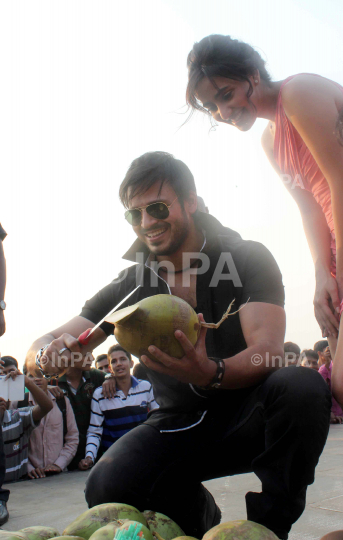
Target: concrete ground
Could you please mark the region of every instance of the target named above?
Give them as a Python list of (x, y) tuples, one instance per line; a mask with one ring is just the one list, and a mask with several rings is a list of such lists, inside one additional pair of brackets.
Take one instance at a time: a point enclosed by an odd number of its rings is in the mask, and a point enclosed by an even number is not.
[[(13, 531), (26, 527), (36, 525), (44, 525), (56, 527), (62, 533), (65, 527), (79, 515), (87, 509), (83, 493), (85, 481), (89, 472), (73, 472), (38, 480), (20, 482), (8, 485), (11, 491), (8, 507), (10, 514), (10, 519), (3, 529)], [(314, 484), (309, 487), (306, 510), (292, 529), (289, 540), (318, 540), (325, 534), (334, 530), (343, 530), (343, 425), (331, 426), (328, 440), (316, 471), (316, 478)], [(213, 494), (222, 511), (223, 517), (222, 522), (237, 519), (246, 519), (246, 512), (244, 494), (249, 491), (260, 491), (260, 483), (253, 473), (238, 476), (223, 478), (206, 482), (206, 486)]]

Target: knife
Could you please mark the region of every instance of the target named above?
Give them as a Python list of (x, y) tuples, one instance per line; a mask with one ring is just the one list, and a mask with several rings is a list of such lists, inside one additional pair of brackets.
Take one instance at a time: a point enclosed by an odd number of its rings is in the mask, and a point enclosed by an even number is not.
[(92, 328), (88, 329), (81, 334), (78, 338), (78, 341), (80, 345), (87, 345), (89, 342), (91, 336), (96, 329), (113, 313), (124, 304), (126, 300), (131, 297), (132, 294), (142, 285), (139, 285), (132, 291), (122, 300), (112, 309), (110, 311), (105, 317)]

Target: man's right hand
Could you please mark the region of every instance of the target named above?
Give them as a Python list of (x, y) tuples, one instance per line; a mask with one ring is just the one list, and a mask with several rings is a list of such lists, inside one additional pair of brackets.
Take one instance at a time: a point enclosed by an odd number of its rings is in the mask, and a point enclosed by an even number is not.
[(46, 476), (44, 469), (38, 467), (28, 472), (28, 476), (30, 479), (34, 479), (45, 478)]
[(93, 466), (93, 461), (90, 457), (86, 457), (79, 462), (78, 467), (81, 470), (87, 470)]

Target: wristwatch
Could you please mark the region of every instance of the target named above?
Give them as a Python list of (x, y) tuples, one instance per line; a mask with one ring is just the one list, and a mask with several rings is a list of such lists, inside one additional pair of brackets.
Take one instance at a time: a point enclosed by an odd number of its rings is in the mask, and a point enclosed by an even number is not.
[(111, 373), (107, 373), (105, 376), (105, 381), (106, 379), (115, 378), (113, 374)]
[(5, 310), (6, 308), (6, 302), (3, 300), (1, 300), (0, 303), (0, 308), (1, 310)]

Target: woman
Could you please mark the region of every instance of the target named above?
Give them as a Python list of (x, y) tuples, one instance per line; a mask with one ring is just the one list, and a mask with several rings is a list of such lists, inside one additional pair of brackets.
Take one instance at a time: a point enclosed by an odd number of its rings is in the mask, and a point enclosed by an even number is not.
[[(299, 206), (307, 239), (315, 266), (316, 288), (314, 300), (315, 314), (323, 335), (329, 337), (331, 351), (336, 350), (339, 325), (340, 301), (343, 297), (343, 212), (339, 212), (343, 205), (343, 146), (339, 144), (342, 133), (343, 88), (335, 82), (314, 74), (301, 74), (289, 77), (283, 81), (271, 81), (262, 58), (250, 45), (221, 35), (211, 35), (195, 44), (188, 56), (189, 79), (186, 96), (188, 105), (194, 110), (199, 110), (212, 116), (214, 120), (235, 126), (241, 131), (248, 131), (258, 117), (270, 120), (262, 136), (262, 145), (272, 165)], [(343, 330), (341, 336), (342, 344), (338, 343), (337, 358), (342, 357), (342, 362), (336, 362), (337, 378), (334, 369), (333, 380), (340, 382), (337, 387), (333, 384), (338, 401), (343, 402)]]

